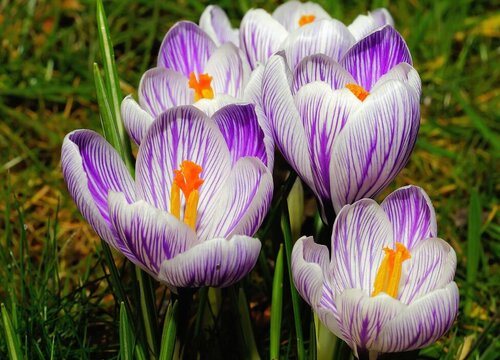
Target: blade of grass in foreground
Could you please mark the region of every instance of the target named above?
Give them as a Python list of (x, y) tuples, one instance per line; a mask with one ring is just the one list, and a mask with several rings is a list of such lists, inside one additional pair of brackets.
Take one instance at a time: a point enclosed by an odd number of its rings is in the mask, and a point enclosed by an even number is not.
[(177, 322), (176, 322), (178, 303), (176, 300), (175, 302), (170, 304), (167, 310), (164, 323), (159, 360), (169, 360), (173, 358), (175, 347), (177, 327)]
[(122, 301), (120, 304), (120, 329), (119, 333), (120, 345), (120, 359), (125, 360), (132, 360), (133, 358), (134, 338), (132, 334), (134, 329), (132, 329), (128, 319), (126, 308)]
[(10, 360), (19, 360), (23, 359), (23, 358), (20, 346), (20, 341), (16, 332), (12, 324), (12, 322), (9, 316), (6, 308), (4, 304), (1, 304), (2, 320), (4, 329), (6, 336), (6, 340), (9, 353)]
[(275, 360), (279, 359), (280, 351), (281, 326), (282, 314), (283, 281), (283, 244), (281, 244), (276, 260), (275, 267), (273, 282), (271, 312), (270, 331), (270, 356), (271, 360)]
[(284, 203), (282, 210), (281, 225), (284, 237), (287, 266), (288, 271), (293, 311), (295, 326), (297, 345), (297, 351), (298, 359), (301, 360), (305, 359), (305, 353), (302, 330), (302, 323), (300, 313), (300, 298), (293, 281), (293, 276), (291, 270), (291, 254), (293, 245), (292, 238), (292, 234), (287, 203)]
[[(103, 91), (104, 86), (99, 83), (100, 76), (96, 76), (98, 99), (101, 98), (100, 106), (102, 103), (105, 108), (100, 108), (102, 119), (104, 131), (106, 138), (122, 157), (133, 176), (134, 164), (131, 149), (130, 141), (127, 136), (120, 115), (120, 108), (121, 94), (115, 61), (113, 48), (106, 16), (101, 0), (97, 0), (97, 10), (96, 14), (97, 18), (100, 48), (104, 63), (104, 83), (106, 90), (105, 94)], [(141, 319), (147, 342), (147, 348), (149, 348), (153, 356), (157, 356), (158, 352), (158, 333), (156, 328), (155, 317), (156, 312), (154, 294), (152, 290), (151, 278), (146, 273), (136, 266), (136, 272), (139, 283), (140, 307), (142, 314)], [(107, 124), (110, 120), (113, 124)]]

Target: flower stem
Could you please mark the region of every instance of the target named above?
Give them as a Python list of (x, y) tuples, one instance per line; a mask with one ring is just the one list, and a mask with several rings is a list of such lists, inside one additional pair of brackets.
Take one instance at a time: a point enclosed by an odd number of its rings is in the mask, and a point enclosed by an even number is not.
[(300, 298), (293, 281), (293, 276), (291, 270), (291, 254), (293, 245), (291, 228), (287, 203), (285, 202), (282, 207), (281, 225), (284, 237), (285, 248), (287, 267), (289, 277), (290, 287), (294, 318), (297, 343), (297, 349), (298, 359), (301, 360), (305, 359), (305, 352), (303, 339), (302, 326), (300, 311)]

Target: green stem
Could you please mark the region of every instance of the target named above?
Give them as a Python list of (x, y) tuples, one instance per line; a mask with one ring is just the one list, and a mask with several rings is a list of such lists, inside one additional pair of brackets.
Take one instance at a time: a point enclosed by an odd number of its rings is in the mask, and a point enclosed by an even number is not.
[(297, 341), (297, 347), (298, 359), (301, 360), (305, 359), (305, 351), (303, 339), (301, 316), (300, 315), (300, 298), (293, 281), (293, 276), (291, 270), (291, 255), (293, 243), (287, 203), (285, 202), (282, 209), (281, 225), (284, 237), (285, 249), (290, 286), (291, 295), (294, 319)]
[(140, 301), (141, 311), (143, 315), (143, 321), (147, 343), (149, 348), (152, 353), (152, 358), (157, 358), (159, 351), (159, 345), (157, 335), (158, 334), (156, 321), (157, 317), (156, 306), (153, 299), (155, 299), (150, 277), (142, 270), (137, 266), (135, 266), (136, 277), (139, 283), (140, 295)]
[(280, 244), (280, 248), (276, 260), (275, 271), (273, 281), (273, 285), (271, 305), (270, 334), (270, 359), (275, 360), (279, 359), (280, 351), (281, 327), (282, 314), (283, 282), (283, 244)]

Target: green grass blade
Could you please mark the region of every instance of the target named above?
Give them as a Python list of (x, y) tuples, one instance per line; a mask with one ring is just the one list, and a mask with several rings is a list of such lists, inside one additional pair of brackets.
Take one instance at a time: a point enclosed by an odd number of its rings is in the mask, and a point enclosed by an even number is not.
[(240, 287), (238, 295), (238, 307), (243, 337), (245, 347), (244, 352), (245, 350), (246, 359), (255, 360), (261, 359), (260, 358), (255, 341), (249, 310), (249, 307), (245, 293), (242, 287), (241, 289)]
[(464, 312), (469, 315), (472, 309), (473, 297), (472, 288), (476, 282), (480, 258), (482, 250), (481, 247), (481, 206), (478, 193), (476, 189), (473, 189), (470, 196), (468, 215), (468, 225), (467, 248), (467, 259), (466, 278), (469, 290)]
[(121, 120), (120, 107), (122, 96), (119, 80), (116, 67), (113, 46), (109, 31), (109, 27), (108, 23), (102, 2), (102, 0), (97, 0), (97, 9), (96, 13), (99, 39), (99, 44), (103, 62), (107, 95), (120, 140), (120, 146), (129, 157), (130, 153), (130, 146), (125, 129)]
[(119, 329), (120, 351), (120, 356), (121, 360), (133, 360), (134, 343), (132, 335), (133, 331), (129, 322), (125, 305), (122, 301), (120, 304), (120, 322)]
[(143, 315), (142, 320), (144, 324), (147, 342), (155, 358), (157, 357), (159, 347), (157, 335), (158, 333), (156, 325), (157, 314), (156, 313), (156, 308), (154, 300), (154, 294), (151, 282), (151, 278), (141, 269), (137, 266), (135, 266), (136, 274), (139, 283), (140, 293), (140, 303), (142, 315)]
[(174, 303), (169, 305), (165, 318), (162, 337), (160, 355), (159, 360), (168, 360), (172, 359), (174, 354), (175, 348), (177, 328), (177, 313), (178, 303), (176, 300)]
[(280, 244), (280, 248), (276, 259), (274, 276), (273, 280), (273, 284), (271, 308), (270, 333), (270, 356), (271, 360), (279, 359), (280, 351), (281, 328), (282, 314), (283, 284), (283, 273), (284, 269), (283, 264), (283, 244)]
[(297, 355), (299, 360), (305, 359), (305, 353), (302, 329), (302, 323), (300, 313), (300, 298), (293, 281), (293, 276), (291, 270), (291, 256), (293, 244), (292, 233), (288, 209), (286, 202), (282, 208), (281, 225), (284, 237), (287, 267), (289, 277), (291, 296), (293, 308), (293, 312), (297, 343)]
[(20, 345), (20, 341), (18, 335), (15, 330), (6, 308), (4, 304), (1, 304), (2, 320), (4, 329), (6, 337), (6, 341), (8, 349), (10, 360), (19, 360), (23, 359), (23, 357)]

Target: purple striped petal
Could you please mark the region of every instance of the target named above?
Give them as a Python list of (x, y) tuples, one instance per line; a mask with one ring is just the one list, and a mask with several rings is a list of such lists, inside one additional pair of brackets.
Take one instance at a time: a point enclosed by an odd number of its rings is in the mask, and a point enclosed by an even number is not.
[(398, 242), (402, 243), (411, 251), (420, 241), (437, 235), (437, 226), (435, 212), (431, 202), (424, 190), (415, 186), (408, 186), (399, 189), (388, 195), (382, 203), (381, 206), (388, 216), (393, 228), (394, 235)]
[(118, 153), (98, 134), (89, 130), (77, 130), (68, 134), (64, 139), (62, 147), (61, 162), (62, 171), (70, 194), (74, 200), (79, 210), (101, 238), (117, 249), (121, 251), (128, 257), (134, 259), (126, 245), (116, 238), (110, 226), (107, 197), (110, 191), (123, 192), (128, 202), (133, 202), (136, 196), (133, 181)]
[(457, 260), (455, 252), (451, 246), (443, 240), (436, 238), (422, 240), (411, 252), (411, 258), (403, 263), (404, 271), (407, 275), (399, 294), (400, 301), (406, 304), (410, 304), (429, 293), (437, 289), (443, 288), (453, 280), (455, 273)]
[(392, 17), (387, 10), (382, 8), (383, 9), (377, 9), (372, 12), (369, 12), (368, 15), (359, 15), (348, 27), (348, 28), (357, 41), (358, 41), (377, 29), (386, 25), (394, 26), (394, 22)]
[(331, 213), (330, 185), (330, 166), (332, 150), (335, 139), (346, 123), (350, 113), (360, 106), (361, 102), (351, 91), (347, 89), (337, 90), (333, 91), (327, 83), (315, 82), (302, 87), (295, 96), (295, 103), (302, 120), (308, 142), (309, 155), (311, 160), (311, 166), (313, 174), (313, 179), (318, 196), (323, 199), (323, 204), (330, 207), (327, 213)]
[(351, 75), (330, 57), (322, 54), (316, 54), (305, 58), (299, 63), (294, 72), (293, 83), (293, 92), (296, 93), (303, 86), (309, 83), (320, 81), (327, 83), (334, 90), (344, 88), (346, 84), (355, 82)]
[(295, 69), (296, 65), (307, 56), (318, 54), (324, 54), (330, 57), (335, 61), (339, 61), (345, 53), (355, 42), (353, 37), (345, 25), (339, 21), (335, 20), (323, 20), (316, 21), (293, 32), (285, 40), (282, 46), (285, 52), (287, 61), (291, 69)]
[(314, 183), (312, 177), (311, 165), (308, 153), (305, 150), (308, 146), (307, 140), (300, 116), (295, 107), (294, 101), (290, 90), (291, 86), (292, 76), (284, 58), (280, 55), (276, 55), (271, 58), (265, 68), (263, 76), (262, 87), (262, 94), (266, 94), (262, 98), (262, 104), (264, 113), (273, 131), (273, 137), (277, 146), (288, 162), (308, 185), (314, 191)]
[(261, 248), (261, 244), (259, 240), (245, 236), (235, 236), (230, 239), (219, 238), (208, 240), (169, 260), (164, 261), (161, 266), (159, 277), (161, 281), (172, 287), (199, 287), (203, 286), (222, 287), (227, 287), (237, 282), (250, 272), (255, 265)]
[(241, 157), (250, 156), (258, 158), (265, 164), (267, 164), (266, 151), (266, 147), (264, 141), (264, 133), (260, 127), (255, 109), (255, 105), (251, 104), (242, 105), (238, 104), (234, 104), (223, 107), (213, 115), (213, 119), (217, 124), (228, 146), (231, 155), (232, 163), (235, 164)]
[(303, 3), (294, 0), (286, 2), (276, 8), (272, 15), (275, 19), (285, 27), (288, 31), (292, 31), (301, 27), (299, 22), (301, 17), (311, 15), (315, 16), (314, 22), (325, 19), (331, 19), (330, 15), (318, 4), (310, 2)]
[(229, 238), (233, 235), (242, 235), (253, 236), (261, 224), (270, 206), (273, 190), (273, 182), (271, 173), (261, 161), (255, 158), (248, 157), (239, 159), (225, 181), (219, 185), (219, 191), (206, 211), (208, 215), (201, 220), (200, 228), (205, 230), (198, 233), (201, 239), (208, 239), (216, 237), (222, 237)]
[(260, 64), (252, 71), (252, 73), (245, 89), (243, 99), (250, 103), (255, 104), (255, 110), (260, 127), (264, 133), (264, 141), (266, 148), (267, 165), (272, 171), (274, 164), (275, 147), (272, 129), (263, 110), (262, 101), (262, 87), (263, 75), (265, 66)]
[(370, 91), (379, 78), (400, 63), (405, 62), (412, 65), (411, 55), (407, 46), (401, 35), (390, 25), (386, 25), (380, 29), (373, 32), (358, 42), (347, 51), (340, 63), (346, 70), (350, 72), (358, 84), (368, 91)]
[(158, 57), (158, 66), (174, 70), (183, 74), (187, 79), (192, 71), (198, 74), (203, 73), (206, 63), (216, 48), (215, 44), (209, 36), (194, 23), (187, 21), (180, 21), (171, 28), (165, 36), (161, 45)]
[(140, 106), (154, 117), (156, 117), (168, 109), (175, 106), (191, 104), (194, 100), (194, 94), (193, 90), (189, 88), (187, 78), (175, 71), (168, 69), (158, 67), (146, 71), (142, 77), (140, 82), (138, 92)]
[(213, 77), (212, 84), (213, 89), (216, 94), (226, 94), (240, 99), (243, 95), (243, 92), (250, 75), (251, 71), (250, 67), (242, 52), (233, 44), (228, 43), (218, 48), (212, 55), (207, 63), (204, 71)]
[(193, 230), (170, 214), (155, 208), (141, 200), (132, 204), (128, 203), (123, 194), (111, 192), (109, 196), (109, 210), (111, 222), (120, 240), (127, 245), (135, 258), (130, 260), (135, 262), (157, 278), (161, 263), (165, 260), (170, 259), (198, 244), (198, 240)]
[(339, 325), (342, 336), (347, 342), (353, 350), (355, 355), (367, 349), (372, 350), (377, 341), (384, 326), (404, 310), (405, 312), (405, 305), (389, 296), (384, 293), (375, 297), (369, 297), (362, 291), (358, 289), (348, 289), (337, 297), (337, 302), (340, 320)]
[(380, 78), (372, 89), (372, 92), (376, 92), (378, 88), (384, 84), (389, 81), (396, 80), (406, 83), (412, 87), (419, 96), (421, 95), (421, 80), (419, 75), (417, 71), (410, 65), (406, 63), (400, 63), (391, 69), (388, 73), (384, 75)]
[(268, 13), (261, 9), (254, 9), (248, 11), (243, 18), (240, 27), (240, 47), (246, 55), (249, 63), (253, 70), (259, 63), (265, 64), (270, 56), (280, 49), (280, 46), (288, 35), (288, 31)]
[[(203, 170), (200, 176), (204, 181), (199, 190), (200, 196), (198, 208), (198, 221), (197, 232), (208, 205), (215, 201), (215, 196), (224, 180), (230, 175), (230, 155), (226, 144), (216, 124), (201, 111), (192, 106), (181, 106), (166, 111), (157, 118), (146, 135), (139, 149), (136, 170), (136, 177), (138, 196), (159, 209), (170, 212), (170, 192), (175, 170), (179, 169), (181, 162), (185, 160), (189, 160), (201, 166)], [(206, 214), (210, 217), (214, 214)]]
[(408, 160), (415, 143), (418, 131), (420, 118), (419, 97), (409, 85), (396, 81), (386, 83), (365, 99), (361, 107), (351, 115), (348, 122), (334, 143), (330, 168), (331, 194), (334, 208), (337, 212), (345, 205), (362, 198), (374, 196), (388, 185), (405, 165)]
[(200, 28), (206, 32), (210, 36), (217, 46), (219, 46), (225, 43), (230, 42), (238, 46), (239, 44), (239, 29), (233, 29), (227, 16), (223, 9), (216, 5), (209, 5), (203, 12), (200, 18), (199, 24)]
[(318, 307), (321, 300), (323, 292), (324, 284), (329, 273), (329, 252), (326, 246), (315, 243), (313, 237), (304, 237), (298, 239), (293, 248), (291, 267), (294, 283), (299, 293), (306, 302), (314, 308)]
[(363, 199), (351, 205), (346, 205), (339, 213), (334, 224), (332, 234), (332, 261), (330, 273), (332, 274), (332, 284), (337, 292), (341, 293), (346, 289), (360, 289), (367, 295), (371, 294), (378, 268), (384, 256), (383, 247), (395, 248), (391, 225), (385, 213), (376, 202), (370, 199)]
[(446, 333), (452, 325), (458, 313), (459, 295), (457, 286), (455, 282), (452, 282), (443, 289), (436, 290), (410, 304), (405, 310), (401, 312), (388, 323), (384, 327), (380, 333), (376, 343), (374, 345), (375, 349), (381, 352), (393, 352), (408, 351), (424, 347), (433, 343)]
[(131, 95), (129, 95), (122, 100), (121, 107), (121, 113), (124, 125), (129, 135), (136, 144), (140, 145), (142, 139), (153, 122), (153, 117), (147, 112), (141, 108)]

